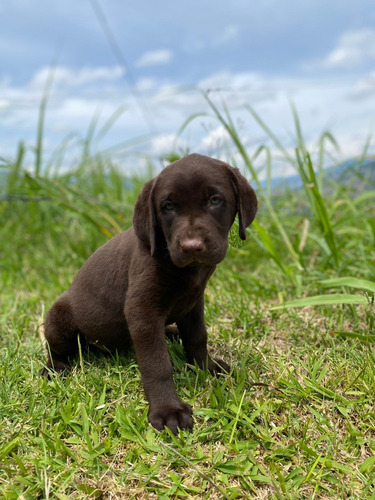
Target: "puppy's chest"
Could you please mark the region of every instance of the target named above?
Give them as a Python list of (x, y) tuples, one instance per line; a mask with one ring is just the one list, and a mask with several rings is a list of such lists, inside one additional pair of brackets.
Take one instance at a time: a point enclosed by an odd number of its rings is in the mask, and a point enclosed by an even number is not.
[(175, 281), (174, 285), (171, 287), (168, 293), (163, 294), (162, 301), (162, 308), (167, 312), (168, 320), (173, 322), (178, 320), (185, 316), (194, 306), (202, 296), (204, 292), (208, 277), (204, 277), (204, 279), (192, 279), (185, 281)]
[(173, 323), (185, 317), (193, 308), (198, 301), (202, 293), (202, 290), (198, 293), (191, 294), (188, 296), (176, 297), (170, 300), (168, 306), (165, 310), (167, 311), (167, 324)]

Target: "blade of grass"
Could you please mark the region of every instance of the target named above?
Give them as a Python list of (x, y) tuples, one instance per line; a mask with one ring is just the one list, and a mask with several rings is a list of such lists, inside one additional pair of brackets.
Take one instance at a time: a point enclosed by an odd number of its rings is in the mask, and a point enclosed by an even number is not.
[(13, 194), (15, 190), (18, 186), (19, 182), (22, 177), (22, 164), (24, 159), (25, 153), (25, 146), (23, 141), (20, 141), (18, 145), (16, 157), (15, 161), (10, 164), (10, 172), (7, 178), (7, 194)]
[(324, 175), (323, 170), (324, 162), (324, 158), (326, 154), (326, 149), (325, 145), (327, 141), (328, 142), (333, 145), (336, 151), (340, 153), (340, 148), (335, 138), (329, 131), (325, 131), (320, 137), (319, 142), (319, 149), (317, 167), (318, 174), (317, 179), (318, 177), (318, 182), (319, 190), (322, 191), (323, 187), (323, 181)]
[(330, 294), (326, 295), (320, 295), (289, 301), (279, 305), (271, 307), (270, 310), (276, 310), (286, 308), (290, 308), (310, 306), (332, 305), (343, 304), (362, 304), (364, 305), (369, 303), (368, 299), (365, 296), (348, 294)]
[(363, 342), (371, 343), (375, 343), (375, 335), (364, 335), (351, 332), (337, 331), (334, 331), (330, 332), (330, 335), (345, 338), (356, 339)]
[(337, 265), (339, 261), (339, 253), (337, 247), (336, 240), (325, 202), (319, 190), (318, 184), (310, 156), (306, 151), (303, 158), (297, 148), (296, 153), (298, 170), (303, 181), (305, 191), (310, 201), (310, 206), (321, 229), (324, 238), (330, 250), (335, 263)]
[[(110, 215), (102, 210), (98, 200), (94, 199), (91, 204), (83, 192), (79, 192), (75, 199), (72, 199), (73, 188), (58, 182), (45, 179), (39, 177), (38, 179), (34, 178), (28, 174), (26, 174), (26, 178), (33, 187), (39, 189), (44, 193), (48, 194), (52, 200), (61, 206), (66, 208), (82, 216), (94, 225), (104, 234), (109, 238), (111, 238), (119, 232), (120, 226)], [(112, 226), (112, 230), (109, 228), (100, 220), (102, 218)]]
[(263, 227), (255, 220), (253, 223), (253, 226), (256, 231), (260, 241), (262, 245), (270, 255), (282, 271), (287, 275), (289, 275), (291, 271), (287, 267), (284, 263), (282, 258), (275, 246), (274, 240), (267, 230)]
[(229, 112), (225, 106), (226, 119), (208, 96), (205, 92), (204, 96), (220, 123), (222, 124), (229, 134), (237, 148), (241, 156), (255, 183), (260, 194), (264, 198), (269, 212), (293, 261), (301, 271), (303, 267), (300, 257), (294, 248), (280, 219), (277, 214), (272, 204), (270, 196), (266, 196), (260, 181), (256, 170), (245, 148), (240, 139), (231, 119)]
[(125, 105), (121, 105), (113, 112), (105, 122), (97, 134), (95, 139), (97, 143), (107, 134), (116, 122), (123, 114), (126, 110), (127, 109)]
[(213, 488), (219, 492), (222, 496), (222, 498), (229, 499), (230, 498), (222, 487), (218, 484), (209, 476), (203, 473), (187, 458), (183, 455), (170, 444), (161, 443), (161, 446), (168, 451), (176, 455), (184, 462), (188, 465), (203, 479), (209, 482)]
[(293, 165), (297, 164), (296, 163), (295, 159), (289, 154), (277, 137), (266, 124), (251, 106), (247, 105), (245, 107), (253, 117), (258, 124), (266, 133), (271, 139), (283, 155), (286, 160)]
[(370, 292), (375, 293), (375, 282), (370, 281), (362, 279), (351, 277), (339, 277), (337, 278), (328, 279), (317, 282), (322, 286), (332, 288), (344, 286), (364, 290)]
[(319, 224), (324, 237), (334, 260), (336, 266), (339, 261), (339, 253), (337, 249), (336, 241), (326, 206), (323, 198), (320, 192), (318, 183), (312, 163), (311, 158), (307, 150), (303, 137), (302, 130), (298, 114), (293, 104), (291, 104), (292, 111), (296, 132), (297, 138), (296, 159), (290, 155), (276, 136), (255, 111), (250, 106), (246, 107), (256, 121), (271, 139), (283, 155), (286, 161), (295, 167), (300, 176), (307, 195), (310, 202), (310, 206)]
[(49, 97), (53, 82), (55, 70), (55, 66), (52, 66), (48, 74), (45, 85), (39, 109), (36, 144), (35, 151), (35, 168), (34, 173), (36, 177), (39, 177), (41, 172), (43, 157), (43, 144), (44, 128), (47, 105)]

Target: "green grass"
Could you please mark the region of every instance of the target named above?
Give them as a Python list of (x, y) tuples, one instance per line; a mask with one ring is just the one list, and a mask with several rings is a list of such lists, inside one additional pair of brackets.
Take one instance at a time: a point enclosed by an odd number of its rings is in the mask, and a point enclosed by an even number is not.
[[(259, 117), (249, 110), (302, 178), (305, 190), (274, 196), (270, 186), (263, 190), (254, 159), (242, 144), (228, 112), (211, 103), (214, 118), (225, 124), (233, 140), (229, 161), (238, 151), (257, 187), (261, 209), (245, 243), (240, 244), (234, 230), (231, 234), (232, 247), (206, 289), (206, 314), (211, 351), (231, 364), (233, 373), (215, 378), (202, 371), (187, 368), (180, 343), (169, 343), (179, 396), (193, 406), (195, 421), (194, 433), (181, 432), (177, 438), (166, 431), (158, 433), (147, 422), (147, 407), (134, 354), (110, 357), (88, 354), (77, 360), (74, 371), (65, 378), (58, 376), (49, 381), (40, 377), (46, 355), (41, 337), (46, 310), (67, 287), (84, 260), (110, 237), (131, 224), (132, 209), (143, 180), (131, 179), (133, 189), (128, 190), (107, 155), (92, 155), (90, 146), (95, 125), (82, 143), (82, 156), (76, 168), (62, 174), (51, 159), (47, 170), (43, 170), (43, 105), (38, 133), (34, 171), (24, 172), (24, 147), (21, 143), (14, 160), (2, 164), (10, 174), (3, 182), (0, 205), (0, 289), (0, 498), (136, 498), (195, 498), (199, 499), (246, 498), (375, 498), (375, 351), (374, 347), (375, 217), (374, 190), (353, 197), (348, 186), (332, 185), (328, 195), (324, 195), (325, 172), (320, 168), (326, 141), (332, 139), (327, 133), (320, 139), (317, 163), (306, 149), (296, 113), (296, 154), (290, 156)], [(261, 146), (254, 156), (264, 155), (269, 182), (272, 176), (272, 156), (267, 148)]]

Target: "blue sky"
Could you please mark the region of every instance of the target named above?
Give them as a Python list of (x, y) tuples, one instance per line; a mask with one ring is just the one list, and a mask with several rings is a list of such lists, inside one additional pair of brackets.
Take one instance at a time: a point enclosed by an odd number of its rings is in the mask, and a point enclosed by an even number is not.
[[(98, 130), (116, 110), (122, 110), (112, 128), (102, 137), (94, 141), (94, 147), (100, 150), (137, 137), (151, 136), (137, 148), (153, 157), (170, 150), (175, 145), (176, 133), (183, 122), (194, 113), (209, 111), (200, 90), (211, 90), (210, 96), (218, 104), (225, 102), (233, 115), (243, 140), (251, 153), (269, 140), (245, 109), (247, 103), (258, 112), (288, 148), (293, 146), (293, 123), (290, 110), (290, 101), (296, 105), (302, 124), (306, 141), (313, 151), (321, 133), (328, 128), (338, 140), (343, 158), (360, 154), (375, 124), (375, 4), (373, 0), (349, 1), (306, 0), (302, 2), (287, 0), (273, 1), (217, 0), (180, 2), (140, 0), (133, 2), (114, 0), (47, 1), (3, 0), (0, 6), (1, 31), (0, 38), (0, 157), (14, 158), (18, 141), (23, 139), (31, 149), (35, 139), (38, 108), (51, 65), (55, 65), (54, 80), (48, 105), (45, 138), (45, 161), (71, 132), (83, 137), (94, 117), (98, 118)], [(176, 147), (213, 155), (228, 142), (225, 132), (218, 122), (208, 117), (201, 117), (191, 123)], [(93, 8), (98, 2), (126, 63), (114, 54)], [(117, 152), (118, 163), (127, 165), (126, 157)]]

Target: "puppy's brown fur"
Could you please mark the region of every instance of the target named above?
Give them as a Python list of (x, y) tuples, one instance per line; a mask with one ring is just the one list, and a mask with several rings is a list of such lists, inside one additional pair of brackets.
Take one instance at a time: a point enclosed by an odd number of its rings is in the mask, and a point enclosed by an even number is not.
[(239, 234), (242, 239), (246, 238), (245, 228), (250, 225), (257, 211), (257, 199), (253, 190), (239, 171), (220, 161), (196, 154), (192, 154), (165, 168), (157, 177), (146, 183), (136, 202), (132, 228), (112, 239), (96, 251), (81, 268), (69, 289), (56, 301), (47, 314), (45, 332), (50, 354), (47, 361), (47, 374), (51, 368), (59, 372), (70, 368), (68, 357), (77, 352), (77, 336), (88, 343), (113, 351), (127, 349), (133, 344), (141, 373), (144, 390), (150, 404), (149, 421), (157, 430), (168, 426), (175, 434), (178, 428), (193, 428), (192, 408), (178, 398), (173, 381), (171, 363), (167, 350), (165, 336), (166, 326), (176, 323), (189, 362), (214, 372), (230, 369), (224, 361), (211, 359), (207, 351), (207, 335), (204, 320), (204, 289), (217, 264), (225, 257), (228, 245), (227, 235), (237, 213), (239, 217)]

